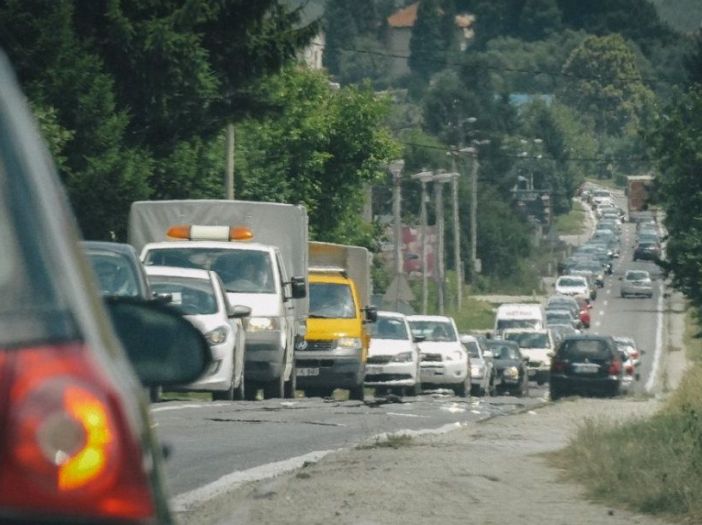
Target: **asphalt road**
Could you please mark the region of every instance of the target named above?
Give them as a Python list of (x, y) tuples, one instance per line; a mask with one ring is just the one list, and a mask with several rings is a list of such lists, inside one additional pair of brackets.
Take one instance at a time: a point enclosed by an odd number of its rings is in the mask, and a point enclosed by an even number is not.
[[(364, 402), (325, 400), (318, 398), (248, 402), (194, 402), (190, 400), (167, 401), (151, 407), (161, 440), (170, 445), (172, 453), (166, 464), (167, 481), (172, 495), (183, 497), (230, 474), (320, 451), (333, 450), (351, 446), (382, 433), (403, 430), (435, 429), (453, 424), (470, 424), (479, 420), (537, 407), (547, 401), (547, 388), (533, 385), (529, 398), (502, 397), (462, 399), (440, 391), (394, 403), (382, 398)], [(634, 225), (625, 224), (623, 233), (622, 254), (615, 266), (615, 275), (610, 277), (594, 303), (591, 332), (634, 337), (646, 353), (642, 356), (641, 379), (632, 386), (635, 393), (656, 387), (647, 381), (654, 365), (659, 328), (662, 324), (662, 282), (657, 281), (654, 298), (620, 299), (617, 274), (629, 267), (656, 269), (652, 263), (630, 261), (634, 239)]]

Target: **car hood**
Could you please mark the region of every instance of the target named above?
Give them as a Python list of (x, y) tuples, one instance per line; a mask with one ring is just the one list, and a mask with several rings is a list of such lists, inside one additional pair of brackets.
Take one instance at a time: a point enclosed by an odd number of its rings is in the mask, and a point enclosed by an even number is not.
[(423, 342), (418, 344), (421, 353), (430, 353), (445, 354), (457, 350), (463, 350), (462, 345), (457, 341), (452, 342)]
[(280, 308), (280, 303), (278, 294), (274, 293), (237, 293), (227, 292), (227, 296), (231, 305), (242, 305), (250, 307), (252, 311), (251, 316), (255, 317), (259, 316), (276, 317), (281, 315)]
[(216, 328), (225, 325), (229, 325), (223, 314), (213, 314), (211, 315), (184, 315), (184, 317), (194, 325), (201, 333), (205, 334)]
[(371, 338), (369, 350), (369, 356), (390, 355), (396, 355), (403, 352), (413, 351), (413, 346), (411, 342), (407, 340), (376, 339), (375, 339)]

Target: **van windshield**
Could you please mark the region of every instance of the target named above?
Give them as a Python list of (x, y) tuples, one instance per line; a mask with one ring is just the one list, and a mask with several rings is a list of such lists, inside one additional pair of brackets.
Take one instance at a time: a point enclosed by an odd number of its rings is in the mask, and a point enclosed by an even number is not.
[(496, 331), (500, 332), (508, 329), (512, 329), (516, 328), (521, 329), (526, 329), (541, 328), (541, 321), (537, 319), (501, 319), (497, 321)]
[(544, 333), (509, 333), (504, 335), (504, 339), (516, 342), (520, 348), (524, 348), (528, 349), (533, 348), (548, 348), (550, 347), (548, 335)]
[(234, 293), (276, 293), (270, 257), (268, 252), (257, 250), (238, 250), (219, 248), (185, 247), (175, 247), (153, 249), (148, 251), (144, 261), (146, 265), (155, 265), (212, 270), (219, 274), (227, 292)]
[(355, 305), (350, 287), (346, 284), (328, 283), (310, 283), (309, 288), (309, 318), (324, 318), (335, 319), (342, 318), (351, 319), (355, 317)]

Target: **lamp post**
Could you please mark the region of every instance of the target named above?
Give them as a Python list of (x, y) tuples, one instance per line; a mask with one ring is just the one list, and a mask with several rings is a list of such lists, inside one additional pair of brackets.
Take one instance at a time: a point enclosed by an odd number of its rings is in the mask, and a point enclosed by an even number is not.
[(401, 245), (401, 239), (402, 235), (401, 226), (401, 177), (404, 166), (404, 160), (400, 159), (390, 163), (389, 170), (393, 179), (393, 224), (394, 246), (395, 276), (397, 283), (397, 291), (395, 295), (395, 310), (399, 310), (399, 277), (403, 272), (403, 267)]
[(444, 218), (443, 195), (443, 184), (451, 181), (451, 180), (458, 175), (454, 172), (449, 173), (443, 172), (439, 172), (431, 179), (435, 183), (436, 215), (438, 241), (436, 270), (437, 284), (438, 307), (440, 316), (444, 314), (444, 286), (445, 282), (444, 243)]
[(421, 233), (422, 238), (421, 243), (422, 279), (422, 313), (426, 316), (428, 307), (428, 291), (427, 268), (427, 230), (426, 187), (427, 183), (431, 181), (433, 177), (433, 171), (423, 171), (410, 177), (421, 182), (421, 202), (420, 211)]

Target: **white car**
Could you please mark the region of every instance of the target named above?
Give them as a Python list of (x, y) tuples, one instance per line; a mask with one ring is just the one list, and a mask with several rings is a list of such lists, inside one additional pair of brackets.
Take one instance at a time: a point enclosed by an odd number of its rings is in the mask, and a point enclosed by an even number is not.
[(506, 330), (502, 335), (503, 339), (515, 342), (518, 344), (523, 355), (529, 359), (528, 364), (528, 369), (529, 379), (536, 382), (541, 385), (549, 381), (551, 362), (552, 357), (555, 353), (555, 344), (551, 333), (549, 329), (535, 330), (516, 330)]
[(469, 353), (471, 366), (471, 384), (472, 382), (471, 394), (477, 396), (494, 395), (495, 389), (495, 373), (493, 357), (492, 353), (488, 350), (484, 350), (477, 338), (467, 334), (462, 334), (459, 339)]
[(231, 306), (220, 278), (214, 271), (157, 266), (146, 266), (147, 279), (153, 292), (169, 299), (169, 304), (180, 311), (184, 317), (203, 333), (210, 346), (213, 360), (210, 368), (198, 381), (176, 388), (180, 390), (211, 392), (213, 400), (241, 400), (245, 399), (244, 384), (244, 362), (245, 332), (241, 321), (252, 312), (248, 306)]
[(587, 297), (591, 297), (591, 290), (587, 278), (583, 276), (571, 275), (565, 275), (560, 277), (559, 277), (555, 284), (555, 290), (556, 294), (571, 296), (582, 295)]
[(649, 272), (644, 270), (627, 270), (622, 280), (621, 287), (621, 297), (624, 298), (637, 295), (646, 296), (650, 298), (653, 296), (653, 284)]
[(376, 388), (376, 393), (382, 390), (388, 390), (399, 395), (419, 395), (421, 391), (420, 366), (420, 350), (408, 324), (406, 316), (400, 313), (380, 311), (373, 327), (365, 370), (365, 385)]
[(428, 387), (451, 388), (460, 397), (469, 396), (471, 387), (470, 364), (469, 355), (459, 340), (457, 329), (453, 318), (444, 316), (431, 316), (416, 315), (407, 317), (414, 337), (424, 339), (418, 343), (421, 356), (420, 375), (423, 390)]

